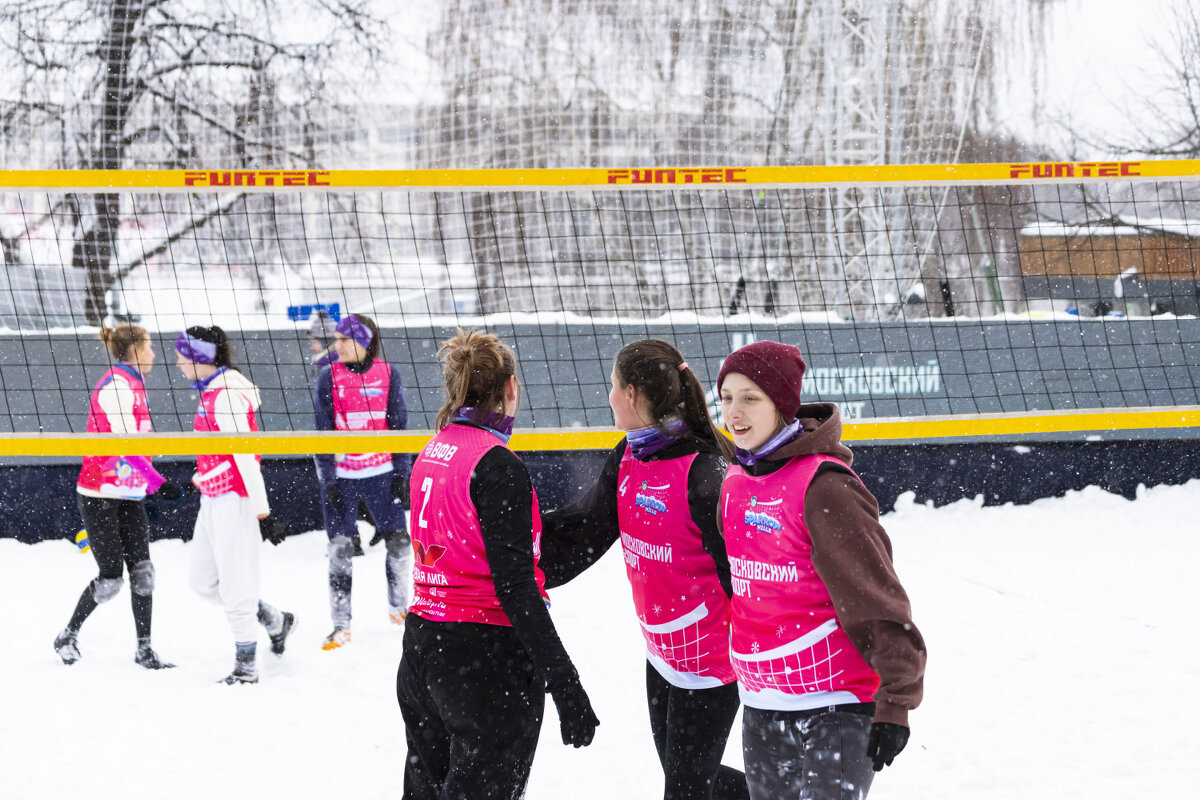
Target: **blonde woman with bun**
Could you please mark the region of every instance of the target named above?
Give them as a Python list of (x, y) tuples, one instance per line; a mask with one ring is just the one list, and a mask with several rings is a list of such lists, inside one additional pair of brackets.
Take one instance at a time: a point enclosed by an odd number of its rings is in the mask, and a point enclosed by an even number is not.
[(598, 722), (573, 664), (560, 641), (549, 614), (539, 560), (541, 527), (537, 498), (526, 466), (507, 446), (521, 397), (513, 352), (493, 334), (461, 330), (439, 349), (447, 399), (436, 416), (436, 434), (417, 456), (411, 475), (411, 491), (414, 597), (407, 617), (396, 692), (405, 724), (408, 749), (403, 796), (409, 800), (429, 798), (523, 798), (540, 730), (547, 690), (557, 706), (563, 742), (578, 747), (591, 743)]
[[(156, 575), (149, 551), (148, 520), (143, 500), (153, 494), (170, 502), (183, 496), (179, 486), (165, 480), (146, 456), (85, 456), (77, 483), (77, 502), (88, 536), (91, 551), (99, 566), (99, 574), (84, 590), (66, 627), (55, 639), (54, 648), (65, 664), (72, 664), (82, 658), (77, 639), (81, 627), (97, 606), (116, 597), (124, 583), (124, 572), (128, 570), (137, 640), (135, 662), (144, 668), (155, 670), (175, 666), (162, 660), (151, 646), (152, 598)], [(101, 329), (99, 335), (114, 363), (95, 384), (90, 400), (86, 431), (90, 433), (113, 433), (129, 436), (153, 431), (144, 380), (153, 367), (157, 355), (146, 329), (128, 323)]]

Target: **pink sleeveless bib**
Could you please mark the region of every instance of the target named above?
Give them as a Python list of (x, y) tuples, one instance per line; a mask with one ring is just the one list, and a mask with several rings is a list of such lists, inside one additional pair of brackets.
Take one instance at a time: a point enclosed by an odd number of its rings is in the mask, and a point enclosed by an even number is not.
[[(387, 430), (387, 412), (391, 373), (390, 365), (377, 358), (362, 375), (355, 373), (338, 361), (331, 365), (332, 390), (335, 430)], [(392, 453), (335, 454), (337, 476), (345, 478), (364, 478), (390, 471), (392, 462)]]
[(744, 705), (768, 710), (798, 710), (842, 703), (871, 702), (880, 681), (840, 627), (827, 589), (817, 574), (812, 561), (812, 540), (803, 515), (805, 495), (818, 467), (827, 461), (845, 467), (843, 462), (828, 456), (794, 457), (786, 466), (765, 476), (750, 476), (738, 463), (730, 466), (723, 486), (721, 511), (733, 582), (731, 658)]
[(730, 603), (719, 582), (712, 557), (704, 550), (700, 530), (691, 519), (688, 502), (688, 474), (697, 454), (667, 460), (637, 461), (626, 447), (618, 472), (618, 515), (621, 543), (635, 608), (646, 644), (647, 658), (666, 681), (682, 688), (710, 688), (730, 683), (735, 679), (729, 659), (729, 631)]
[[(197, 455), (197, 474), (192, 481), (204, 496), (215, 497), (231, 492), (247, 498), (248, 492), (232, 454)], [(213, 421), (215, 414), (215, 403), (221, 392), (229, 390), (222, 388), (203, 391), (194, 421), (194, 430), (200, 432), (214, 431), (218, 430)], [(248, 426), (251, 431), (258, 431), (254, 409), (248, 409)], [(256, 457), (261, 464), (261, 456)]]
[[(163, 480), (144, 457), (110, 456), (85, 456), (77, 483), (78, 487), (118, 499), (140, 500), (158, 488)], [(153, 431), (143, 379), (132, 367), (120, 365), (110, 368), (96, 384), (91, 395), (86, 430), (90, 433), (113, 433), (112, 423), (99, 403), (99, 392), (114, 380), (124, 380), (133, 392), (132, 415), (137, 424), (137, 432), (142, 433)]]
[[(414, 461), (410, 481), (412, 518), (410, 525), (414, 555), (413, 577), (414, 599), (409, 610), (428, 620), (469, 622), (512, 626), (496, 595), (477, 512), (470, 495), (471, 477), (480, 459), (494, 447), (506, 447), (499, 438), (485, 430), (462, 424), (451, 424), (438, 433), (423, 449)], [(534, 558), (534, 575), (540, 593), (545, 597), (544, 576), (539, 568), (541, 527), (537, 498), (534, 491), (531, 534)]]

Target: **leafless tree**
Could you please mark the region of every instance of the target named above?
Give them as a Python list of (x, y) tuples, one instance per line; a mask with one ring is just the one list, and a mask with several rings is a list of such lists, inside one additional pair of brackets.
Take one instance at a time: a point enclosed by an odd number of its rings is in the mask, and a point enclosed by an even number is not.
[[(551, 167), (588, 165), (807, 164), (933, 163), (996, 158), (982, 149), (999, 126), (995, 100), (1018, 74), (1034, 82), (1047, 7), (1059, 0), (626, 0), (618, 3), (571, 0), (448, 0), (427, 47), (441, 79), (445, 105), (426, 109), (428, 138), (421, 166)], [(575, 292), (564, 300), (573, 310), (654, 313), (671, 309), (668, 293), (647, 294), (666, 262), (685, 265), (693, 309), (729, 307), (729, 295), (741, 291), (751, 306), (834, 310), (874, 316), (889, 285), (914, 280), (922, 274), (921, 243), (904, 240), (912, 229), (928, 226), (872, 209), (895, 208), (894, 200), (851, 189), (774, 195), (732, 201), (720, 214), (695, 206), (681, 212), (669, 196), (631, 201), (635, 214), (596, 201), (594, 218), (605, 232), (603, 257), (573, 263), (554, 258), (555, 275), (541, 275), (527, 248), (508, 248), (516, 262), (504, 259), (494, 219), (526, 201), (494, 197), (469, 210), (483, 308), (533, 310), (539, 280), (571, 284)], [(631, 219), (649, 214), (650, 236), (637, 232)], [(593, 290), (592, 264), (607, 272), (595, 284), (607, 286), (605, 294)], [(666, 240), (681, 243), (674, 259), (658, 251)], [(698, 248), (686, 233), (694, 230), (707, 241)], [(1024, 58), (1005, 60), (998, 53), (1016, 49)], [(896, 275), (881, 276), (880, 265), (889, 265)], [(791, 230), (789, 242), (773, 232)]]
[[(1, 104), (0, 123), (23, 126), (45, 140), (59, 140), (58, 167), (83, 169), (210, 167), (215, 162), (235, 167), (316, 166), (321, 155), (314, 147), (313, 120), (337, 116), (312, 110), (336, 108), (352, 81), (341, 79), (345, 73), (368, 73), (381, 54), (386, 28), (370, 14), (365, 0), (228, 0), (200, 3), (183, 0), (9, 0), (0, 7), (0, 60), (15, 88), (15, 99)], [(115, 264), (116, 234), (125, 200), (115, 192), (68, 196), (63, 202), (74, 229), (73, 266), (87, 271), (86, 319), (96, 325), (106, 316), (106, 293), (131, 265)], [(192, 226), (204, 224), (233, 205), (227, 200), (192, 213)]]
[(1148, 58), (1146, 71), (1137, 76), (1138, 88), (1135, 99), (1120, 110), (1129, 122), (1128, 129), (1117, 134), (1099, 135), (1068, 120), (1062, 123), (1078, 154), (1092, 154), (1098, 149), (1105, 152), (1163, 158), (1200, 158), (1200, 6), (1189, 0), (1176, 0), (1170, 12), (1171, 23), (1165, 26), (1151, 46), (1152, 57)]

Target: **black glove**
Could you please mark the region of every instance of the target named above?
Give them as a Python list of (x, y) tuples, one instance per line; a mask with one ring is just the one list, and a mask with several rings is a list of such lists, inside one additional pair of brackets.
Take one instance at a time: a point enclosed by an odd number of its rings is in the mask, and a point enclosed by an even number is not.
[(169, 505), (173, 505), (181, 502), (184, 496), (183, 489), (178, 485), (170, 481), (164, 481), (152, 496), (158, 500)]
[(571, 675), (549, 690), (558, 712), (563, 743), (572, 745), (577, 748), (589, 745), (592, 741), (599, 721), (595, 715), (589, 699), (573, 669)]
[(263, 540), (271, 543), (272, 545), (277, 546), (285, 540), (286, 534), (285, 526), (273, 517), (269, 515), (259, 521), (260, 533)]
[(400, 470), (394, 470), (391, 485), (391, 492), (393, 497), (400, 501), (401, 505), (407, 507), (409, 500), (409, 482), (407, 473)]
[(377, 528), (371, 540), (369, 541), (368, 546), (373, 547), (382, 542), (387, 541), (388, 537), (387, 533)]
[(871, 725), (867, 750), (868, 756), (872, 759), (874, 771), (879, 772), (886, 765), (891, 765), (894, 759), (905, 747), (909, 737), (910, 731), (908, 727), (892, 723), (882, 722), (876, 722)]
[(327, 503), (337, 515), (342, 516), (345, 512), (345, 504), (342, 497), (342, 492), (339, 484), (336, 481), (325, 486), (324, 491), (324, 496)]

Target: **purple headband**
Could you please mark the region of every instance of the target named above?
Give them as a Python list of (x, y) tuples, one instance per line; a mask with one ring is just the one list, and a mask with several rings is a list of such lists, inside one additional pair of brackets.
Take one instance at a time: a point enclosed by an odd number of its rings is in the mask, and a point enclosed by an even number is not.
[(354, 315), (350, 314), (342, 318), (336, 326), (336, 333), (353, 340), (366, 350), (369, 346), (373, 338), (371, 330)]
[(175, 344), (175, 350), (185, 358), (194, 363), (209, 364), (215, 364), (217, 353), (217, 345), (189, 335), (185, 332), (181, 332), (177, 338)]

